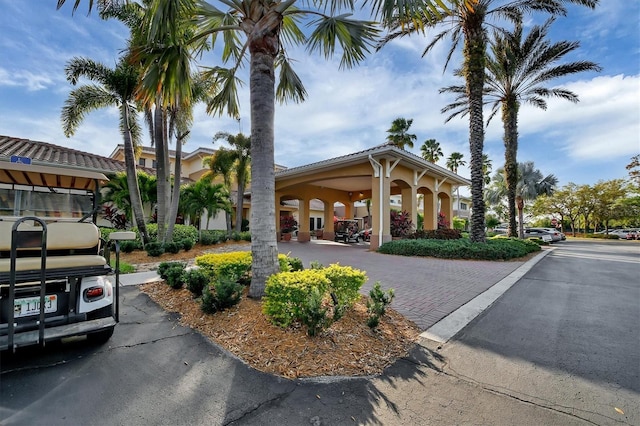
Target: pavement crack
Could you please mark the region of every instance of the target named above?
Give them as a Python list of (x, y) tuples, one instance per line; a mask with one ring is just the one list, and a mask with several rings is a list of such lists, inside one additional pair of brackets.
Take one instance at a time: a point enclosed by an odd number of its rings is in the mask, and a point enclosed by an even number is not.
[(256, 404), (250, 409), (243, 412), (237, 417), (226, 422), (221, 424), (224, 426), (236, 424), (241, 424), (243, 420), (254, 413), (262, 408), (262, 407), (267, 406), (275, 402), (286, 399), (288, 397), (295, 391), (296, 387), (295, 385), (292, 385), (291, 389), (276, 396), (272, 398), (268, 399)]
[[(441, 373), (445, 375), (475, 386), (485, 391), (530, 405), (564, 415), (595, 425), (602, 424), (565, 410), (570, 410), (577, 411), (603, 417), (611, 421), (621, 423), (627, 423), (601, 413), (585, 410), (575, 407), (571, 407), (560, 405), (544, 399), (530, 395), (522, 394), (526, 397), (521, 397), (510, 393), (508, 389), (501, 390), (500, 386), (491, 385), (487, 383), (481, 382), (457, 372), (449, 365), (445, 364), (442, 369)], [(538, 403), (533, 399), (538, 399), (548, 404)], [(451, 372), (444, 371), (447, 367)], [(529, 397), (529, 399), (524, 398)]]

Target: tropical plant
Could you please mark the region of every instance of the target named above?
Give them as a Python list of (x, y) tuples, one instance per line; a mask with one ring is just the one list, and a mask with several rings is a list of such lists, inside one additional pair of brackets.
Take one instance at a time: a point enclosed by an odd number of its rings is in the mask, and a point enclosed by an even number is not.
[[(524, 239), (524, 210), (525, 202), (534, 200), (541, 195), (550, 195), (554, 192), (558, 181), (556, 177), (552, 174), (544, 176), (539, 169), (535, 169), (533, 161), (532, 162), (518, 163), (518, 181), (516, 187), (516, 204), (518, 211), (519, 237)], [(504, 169), (500, 168), (496, 173), (491, 184), (485, 193), (486, 199), (489, 204), (494, 204), (499, 202), (507, 196), (507, 189)]]
[(207, 219), (205, 227), (208, 230), (210, 219), (216, 215), (221, 210), (226, 210), (230, 208), (228, 201), (228, 193), (223, 184), (213, 184), (207, 179), (200, 179), (200, 180), (186, 187), (183, 192), (184, 200), (184, 209), (190, 214), (194, 215), (199, 222), (205, 213)]
[[(119, 209), (123, 211), (127, 220), (132, 221), (132, 214), (127, 172), (120, 172), (110, 177), (109, 181), (103, 186), (103, 196), (101, 201), (106, 203), (111, 202)], [(156, 178), (144, 172), (138, 171), (137, 176), (138, 186), (143, 209), (143, 217), (149, 216), (146, 213), (151, 211), (156, 202)], [(146, 233), (150, 234), (148, 228)]]
[(387, 137), (388, 144), (393, 145), (401, 149), (405, 149), (405, 145), (413, 149), (415, 139), (416, 141), (418, 137), (414, 134), (407, 133), (413, 122), (413, 119), (396, 118), (392, 123), (390, 128), (386, 132), (390, 134)]
[[(202, 163), (210, 168), (210, 175), (221, 174), (230, 192), (232, 177), (236, 182), (237, 186), (236, 207), (236, 217), (235, 228), (236, 232), (240, 232), (242, 226), (244, 195), (245, 188), (249, 181), (250, 175), (251, 155), (250, 157), (251, 139), (241, 133), (234, 135), (224, 132), (219, 132), (214, 137), (214, 143), (218, 140), (225, 140), (231, 147), (231, 149), (219, 148), (215, 155), (204, 159)], [(231, 224), (228, 220), (228, 230), (230, 231)]]
[(492, 162), (488, 155), (484, 153), (482, 157), (483, 161), (482, 170), (483, 170), (484, 182), (485, 186), (489, 184), (491, 181)]
[(443, 153), (439, 143), (434, 139), (428, 139), (422, 144), (420, 148), (423, 158), (428, 161), (433, 163), (437, 163), (442, 156), (443, 158)]
[(463, 160), (464, 156), (462, 153), (458, 152), (452, 152), (448, 158), (447, 157), (446, 167), (452, 171), (457, 174), (458, 172), (458, 167), (466, 165), (466, 162)]
[[(451, 0), (444, 2), (437, 0), (428, 0), (423, 2), (413, 1), (403, 2), (401, 8), (396, 10), (396, 2), (386, 2), (382, 8), (383, 22), (394, 31), (382, 40), (379, 47), (398, 37), (418, 33), (423, 34), (426, 27), (435, 27), (440, 25), (443, 31), (433, 37), (422, 54), (426, 55), (440, 41), (449, 37), (451, 41), (451, 48), (447, 57), (446, 68), (459, 44), (463, 45), (463, 64), (461, 68), (469, 107), (469, 134), (472, 208), (470, 240), (474, 242), (485, 242), (485, 206), (483, 196), (483, 187), (482, 158), (484, 142), (483, 96), (485, 73), (486, 45), (487, 41), (486, 30), (488, 16), (494, 16), (499, 19), (517, 22), (521, 20), (523, 13), (531, 11), (541, 11), (556, 15), (566, 14), (565, 3), (574, 3), (594, 8), (599, 0)], [(431, 7), (420, 8), (424, 4)], [(501, 24), (496, 21), (495, 25)]]
[(76, 86), (82, 76), (99, 84), (82, 85), (71, 91), (62, 109), (61, 118), (64, 133), (68, 137), (73, 135), (87, 113), (98, 109), (116, 106), (120, 111), (120, 130), (123, 137), (126, 174), (130, 200), (135, 222), (142, 235), (145, 245), (149, 240), (146, 229), (139, 187), (136, 177), (136, 170), (135, 149), (140, 143), (140, 128), (137, 118), (137, 108), (134, 98), (135, 89), (139, 75), (136, 70), (121, 59), (113, 70), (88, 58), (74, 57), (65, 68), (66, 78), (72, 85)]
[[(489, 55), (486, 60), (485, 103), (491, 104), (491, 113), (487, 120), (487, 125), (500, 109), (501, 110), (504, 133), (506, 182), (507, 186), (507, 206), (509, 214), (509, 235), (514, 237), (516, 222), (516, 201), (518, 132), (518, 115), (521, 104), (528, 104), (546, 110), (547, 106), (545, 98), (555, 97), (565, 99), (575, 103), (578, 102), (578, 96), (569, 90), (557, 87), (551, 88), (543, 86), (552, 80), (585, 71), (600, 71), (600, 67), (595, 63), (587, 61), (580, 61), (558, 64), (565, 56), (579, 47), (581, 43), (564, 41), (551, 44), (547, 38), (550, 26), (555, 20), (550, 18), (541, 26), (535, 25), (527, 35), (523, 36), (522, 24), (518, 22), (512, 32), (494, 31)], [(440, 90), (444, 92), (457, 93), (458, 97), (455, 102), (444, 108), (442, 112), (453, 111), (446, 121), (456, 116), (468, 112), (467, 95), (463, 86), (451, 86)]]

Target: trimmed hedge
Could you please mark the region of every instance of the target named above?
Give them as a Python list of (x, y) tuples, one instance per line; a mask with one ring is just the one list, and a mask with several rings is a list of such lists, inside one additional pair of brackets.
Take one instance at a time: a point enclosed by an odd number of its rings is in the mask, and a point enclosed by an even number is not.
[(450, 259), (502, 260), (507, 260), (522, 257), (530, 253), (540, 250), (540, 246), (534, 242), (512, 238), (497, 237), (489, 239), (484, 243), (474, 243), (467, 239), (451, 240), (436, 240), (428, 239), (406, 240), (397, 240), (384, 243), (378, 249), (378, 253), (409, 256), (425, 256)]
[(462, 231), (455, 229), (446, 229), (426, 230), (417, 230), (411, 234), (410, 234), (405, 238), (412, 239), (428, 239), (449, 240), (453, 240), (462, 238)]

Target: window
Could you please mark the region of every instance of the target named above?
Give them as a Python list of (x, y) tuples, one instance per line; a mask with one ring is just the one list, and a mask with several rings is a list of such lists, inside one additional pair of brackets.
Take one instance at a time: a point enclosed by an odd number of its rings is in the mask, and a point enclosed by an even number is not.
[(460, 203), (460, 209), (463, 210), (467, 210), (468, 208), (467, 204), (465, 203)]
[(146, 159), (144, 158), (139, 158), (138, 163), (139, 166), (145, 167), (146, 165)]
[(152, 168), (156, 169), (157, 167), (157, 162), (156, 160), (152, 160)]
[(322, 229), (322, 218), (318, 217), (317, 219), (316, 217), (316, 229)]

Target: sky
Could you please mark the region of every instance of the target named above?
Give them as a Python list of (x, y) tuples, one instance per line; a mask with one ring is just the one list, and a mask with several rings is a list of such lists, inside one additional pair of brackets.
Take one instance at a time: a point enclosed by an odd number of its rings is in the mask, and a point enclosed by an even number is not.
[[(275, 160), (277, 164), (293, 167), (352, 153), (385, 143), (392, 120), (401, 117), (413, 120), (410, 132), (418, 136), (414, 148), (408, 150), (420, 155), (419, 147), (426, 139), (437, 139), (446, 156), (437, 163), (444, 167), (451, 152), (461, 152), (469, 165), (468, 120), (460, 117), (447, 123), (440, 110), (453, 100), (450, 96), (438, 93), (441, 87), (463, 83), (452, 74), (461, 62), (460, 52), (455, 53), (446, 71), (444, 67), (450, 44), (445, 39), (424, 57), (423, 50), (437, 32), (433, 31), (424, 35), (407, 37), (393, 41), (352, 69), (339, 69), (339, 57), (330, 60), (299, 47), (288, 48), (289, 56), (309, 95), (305, 103), (276, 105), (275, 132)], [(599, 181), (628, 177), (625, 167), (640, 150), (640, 0), (601, 0), (596, 10), (570, 5), (567, 17), (560, 17), (552, 24), (550, 41), (580, 41), (580, 48), (565, 57), (565, 61), (590, 60), (604, 68), (601, 72), (586, 72), (549, 82), (548, 86), (568, 88), (579, 96), (580, 102), (576, 104), (560, 99), (549, 99), (547, 111), (525, 105), (520, 108), (518, 162), (532, 161), (544, 175), (555, 174), (561, 186), (570, 182), (590, 185)], [(60, 120), (60, 112), (73, 86), (65, 80), (64, 67), (72, 57), (87, 57), (113, 67), (126, 44), (128, 29), (117, 21), (101, 21), (95, 10), (87, 15), (88, 0), (83, 0), (77, 12), (72, 15), (73, 0), (57, 11), (56, 0), (0, 0), (0, 134), (46, 142), (105, 156), (110, 155), (122, 140), (118, 127), (118, 110), (114, 108), (89, 113), (71, 138), (64, 137)], [(195, 120), (190, 137), (183, 149), (189, 152), (201, 147), (215, 148), (223, 145), (220, 141), (213, 143), (213, 135), (219, 131), (251, 133), (247, 69), (242, 76), (245, 84), (241, 91), (241, 118), (239, 122), (227, 116), (208, 116), (201, 104), (194, 109)], [(502, 124), (498, 114), (486, 129), (484, 151), (492, 161), (494, 171), (505, 163)], [(216, 52), (210, 52), (198, 61), (200, 66), (222, 65)], [(545, 22), (545, 14), (526, 15), (525, 34), (531, 25)], [(469, 178), (469, 167), (461, 167), (457, 173)], [(150, 145), (146, 133), (143, 145)]]

